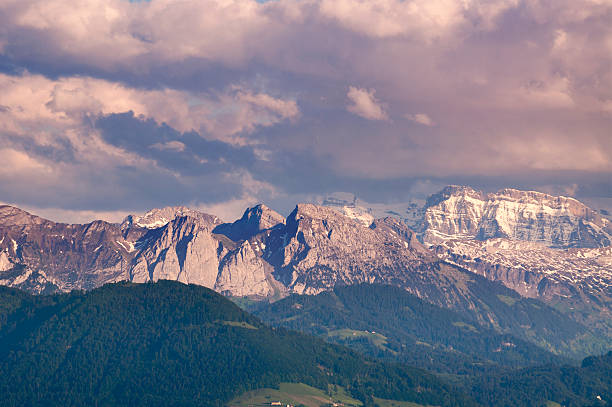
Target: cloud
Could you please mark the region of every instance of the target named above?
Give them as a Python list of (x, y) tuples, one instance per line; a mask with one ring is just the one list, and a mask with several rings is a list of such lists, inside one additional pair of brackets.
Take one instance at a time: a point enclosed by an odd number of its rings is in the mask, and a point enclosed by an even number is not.
[(170, 151), (183, 152), (185, 149), (185, 144), (179, 141), (173, 140), (161, 143), (159, 142), (151, 145), (150, 147), (161, 151), (166, 150)]
[(415, 122), (425, 126), (433, 126), (436, 124), (435, 123), (427, 114), (423, 113), (417, 113), (415, 114), (408, 114), (404, 116), (408, 119)]
[(436, 31), (438, 35), (442, 35), (463, 21), (464, 6), (459, 2), (448, 0), (414, 1), (406, 1), (384, 0), (373, 3), (365, 0), (325, 0), (320, 3), (321, 14), (335, 20), (345, 27), (360, 33), (370, 36), (380, 38), (399, 36), (410, 34), (420, 36), (431, 37)]
[(166, 123), (181, 131), (203, 131), (216, 138), (248, 143), (246, 135), (237, 133), (250, 133), (260, 126), (266, 127), (274, 125), (284, 120), (294, 120), (300, 115), (296, 101), (276, 98), (264, 93), (256, 93), (239, 85), (233, 85), (224, 91), (211, 93), (182, 91), (167, 88), (156, 90), (132, 88), (120, 83), (86, 77), (74, 77), (51, 80), (39, 75), (24, 74), (18, 77), (0, 74), (0, 89), (4, 90), (0, 98), (0, 105), (4, 106), (5, 128), (12, 125), (12, 131), (25, 131), (18, 123), (48, 120), (64, 125), (77, 125), (86, 116), (105, 115), (133, 111), (136, 115), (154, 119), (157, 123)]
[(350, 86), (347, 95), (350, 102), (347, 106), (348, 111), (369, 120), (387, 120), (388, 116), (381, 102), (376, 99), (375, 94), (375, 90), (371, 89), (371, 90)]
[(2, 164), (0, 167), (0, 177), (4, 178), (7, 177), (33, 176), (44, 177), (50, 175), (52, 169), (35, 159), (31, 157), (24, 152), (15, 150), (11, 148), (2, 148), (0, 151), (0, 157), (2, 157)]
[[(38, 75), (25, 74), (20, 76), (0, 75), (0, 141), (3, 145), (0, 155), (4, 164), (0, 172), (0, 193), (5, 200), (40, 208), (45, 201), (53, 209), (68, 211), (79, 219), (92, 213), (131, 211), (140, 208), (143, 202), (147, 207), (188, 202), (211, 203), (230, 199), (238, 194), (263, 192), (262, 188), (252, 189), (262, 183), (247, 173), (258, 159), (252, 147), (217, 140), (211, 135), (190, 130), (183, 133), (165, 122), (175, 122), (179, 128), (189, 128), (188, 119), (198, 120), (190, 115), (190, 104), (202, 101), (190, 93), (171, 90), (145, 90), (131, 88), (121, 84), (92, 78), (67, 78), (54, 80)], [(260, 114), (243, 116), (222, 112), (229, 124), (229, 116), (254, 131), (260, 126), (270, 126), (285, 117), (292, 118), (299, 113), (297, 105), (260, 93), (249, 92), (240, 87), (208, 102), (218, 110), (239, 108), (242, 113), (256, 110)], [(170, 105), (164, 110), (159, 98)]]
[(532, 189), (578, 185), (575, 196), (608, 194), (612, 162), (610, 130), (612, 123), (612, 3), (599, 0), (468, 0), (300, 0), (265, 2), (234, 0), (141, 1), (95, 0), (69, 3), (65, 0), (0, 1), (0, 158), (21, 169), (21, 183), (5, 168), (0, 178), (0, 194), (5, 199), (39, 208), (45, 203), (69, 211), (133, 211), (172, 203), (213, 204), (264, 199), (280, 203), (339, 189), (389, 200), (413, 190), (412, 186), (469, 183), (490, 188), (510, 185)]

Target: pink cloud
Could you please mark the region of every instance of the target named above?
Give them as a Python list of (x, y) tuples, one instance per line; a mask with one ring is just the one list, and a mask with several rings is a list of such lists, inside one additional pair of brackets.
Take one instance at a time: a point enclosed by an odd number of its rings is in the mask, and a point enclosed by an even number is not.
[(347, 95), (350, 102), (347, 106), (348, 111), (369, 120), (387, 120), (388, 116), (383, 106), (380, 101), (375, 98), (375, 90), (369, 89), (371, 90), (350, 86)]

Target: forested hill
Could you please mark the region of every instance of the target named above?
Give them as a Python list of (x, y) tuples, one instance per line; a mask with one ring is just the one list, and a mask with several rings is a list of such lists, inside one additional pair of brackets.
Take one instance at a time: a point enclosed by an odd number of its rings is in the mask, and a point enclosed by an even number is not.
[[(254, 309), (255, 314), (267, 323), (318, 335), (331, 341), (349, 346), (375, 357), (397, 360), (438, 372), (468, 375), (497, 371), (502, 367), (515, 368), (552, 363), (557, 364), (570, 363), (569, 359), (557, 356), (531, 343), (507, 333), (503, 334), (481, 325), (464, 315), (428, 303), (400, 288), (391, 286), (362, 284), (353, 286), (337, 287), (332, 291), (321, 293), (315, 296), (294, 295), (271, 304), (262, 303)], [(503, 303), (503, 307), (511, 308)]]
[(3, 406), (45, 405), (54, 406), (158, 406), (219, 406), (246, 390), (274, 386), (281, 382), (302, 382), (324, 390), (331, 383), (344, 386), (355, 397), (370, 405), (374, 397), (445, 406), (470, 406), (475, 404), (435, 376), (418, 369), (368, 360), (345, 348), (294, 332), (268, 327), (223, 297), (204, 287), (161, 281), (154, 284), (110, 284), (90, 292), (34, 297), (12, 289), (0, 287), (0, 391)]
[(595, 407), (612, 406), (612, 351), (602, 356), (592, 356), (584, 359), (580, 367), (570, 366), (546, 366), (534, 368), (523, 369), (510, 373), (483, 376), (476, 379), (472, 386), (472, 392), (483, 405), (494, 407), (515, 406), (538, 406)]

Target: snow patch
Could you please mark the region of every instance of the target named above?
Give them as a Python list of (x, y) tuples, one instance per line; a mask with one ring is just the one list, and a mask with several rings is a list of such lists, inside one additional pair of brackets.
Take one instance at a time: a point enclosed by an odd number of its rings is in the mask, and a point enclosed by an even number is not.
[(134, 223), (138, 226), (149, 229), (155, 229), (164, 226), (170, 222), (170, 220), (163, 218), (157, 220), (153, 222), (146, 223), (139, 220)]
[(128, 241), (124, 242), (128, 245), (127, 246), (125, 245), (120, 241), (116, 241), (116, 243), (123, 247), (128, 253), (135, 251), (135, 247), (133, 243)]

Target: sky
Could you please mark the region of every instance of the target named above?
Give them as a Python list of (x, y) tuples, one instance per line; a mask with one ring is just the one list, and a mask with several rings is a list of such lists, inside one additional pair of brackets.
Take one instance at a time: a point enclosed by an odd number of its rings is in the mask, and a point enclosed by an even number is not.
[(0, 200), (56, 220), (79, 223), (97, 218), (118, 221), (128, 213), (141, 213), (156, 206), (187, 205), (233, 221), (247, 206), (263, 202), (285, 214), (298, 202), (311, 201), (335, 192), (351, 192), (367, 202), (394, 203), (425, 197), (448, 184), (466, 184), (489, 192), (508, 187), (565, 195), (607, 206), (612, 202), (612, 0), (279, 0), (263, 2), (247, 0), (155, 0), (135, 2), (124, 0), (0, 0)]

